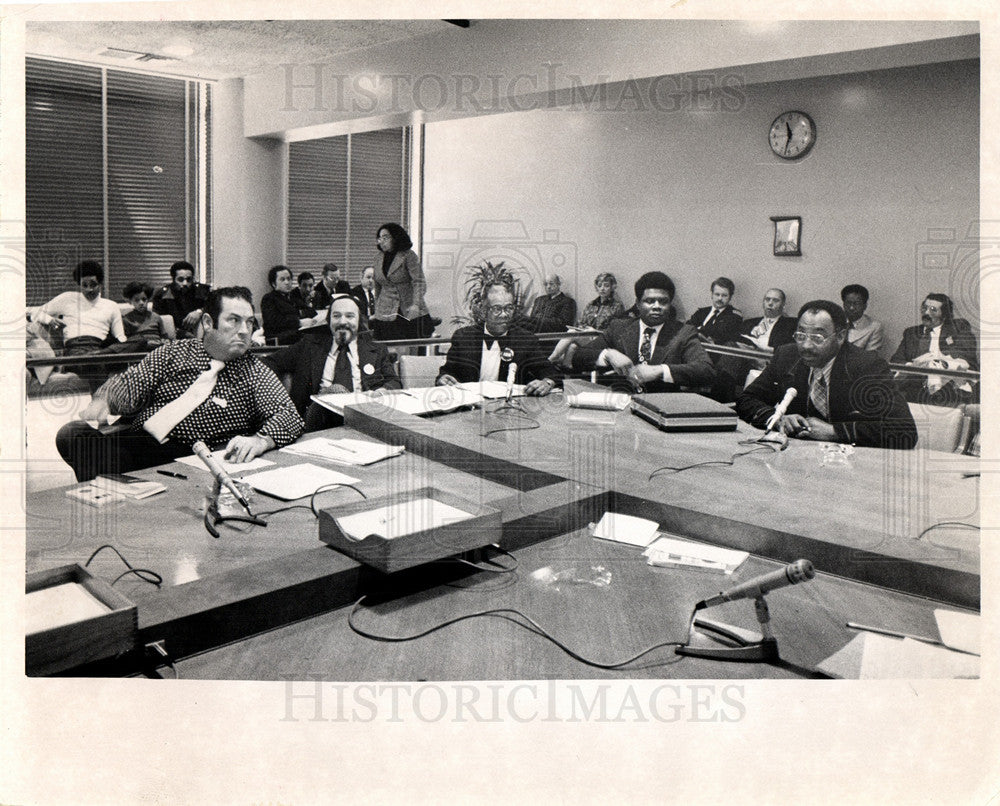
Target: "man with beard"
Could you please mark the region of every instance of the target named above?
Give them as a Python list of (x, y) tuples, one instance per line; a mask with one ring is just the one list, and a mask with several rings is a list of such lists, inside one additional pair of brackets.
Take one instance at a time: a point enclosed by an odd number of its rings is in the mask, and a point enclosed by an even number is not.
[(736, 401), (736, 411), (743, 420), (758, 428), (764, 428), (788, 389), (796, 389), (796, 396), (776, 424), (775, 429), (789, 437), (856, 444), (860, 446), (906, 449), (914, 447), (918, 436), (907, 404), (894, 385), (887, 363), (873, 352), (860, 349), (847, 341), (848, 321), (842, 308), (829, 300), (814, 300), (801, 306), (793, 343), (779, 347), (763, 372)]
[(297, 343), (266, 358), (266, 363), (278, 374), (292, 373), (290, 396), (305, 419), (305, 430), (310, 431), (341, 425), (342, 417), (311, 401), (311, 395), (319, 393), (337, 393), (383, 389), (400, 389), (401, 385), (385, 348), (373, 343), (371, 334), (366, 331), (359, 332), (361, 316), (358, 300), (350, 294), (333, 295), (327, 315), (328, 329), (321, 334), (305, 336)]
[(643, 274), (634, 286), (639, 318), (612, 320), (604, 334), (579, 349), (573, 359), (574, 370), (581, 371), (608, 368), (629, 382), (628, 391), (663, 392), (677, 391), (679, 386), (700, 387), (711, 385), (715, 377), (715, 370), (692, 325), (679, 323), (671, 314), (675, 288), (670, 277), (659, 271)]
[(172, 316), (178, 339), (193, 337), (201, 320), (211, 287), (194, 281), (194, 266), (186, 261), (177, 261), (170, 266), (171, 283), (161, 287), (153, 294), (152, 303), (154, 312), (162, 316)]
[(82, 421), (71, 422), (58, 431), (56, 444), (61, 456), (72, 466), (79, 481), (87, 481), (100, 474), (126, 472), (168, 462), (190, 453), (193, 442), (205, 441), (213, 450), (225, 446), (227, 460), (245, 462), (271, 449), (292, 443), (302, 431), (303, 423), (280, 380), (249, 351), (254, 321), (252, 294), (244, 287), (214, 289), (207, 299), (201, 322), (203, 337), (167, 342), (124, 372), (111, 378), (97, 394), (107, 403), (99, 421), (109, 415), (132, 415), (128, 430), (107, 434)]

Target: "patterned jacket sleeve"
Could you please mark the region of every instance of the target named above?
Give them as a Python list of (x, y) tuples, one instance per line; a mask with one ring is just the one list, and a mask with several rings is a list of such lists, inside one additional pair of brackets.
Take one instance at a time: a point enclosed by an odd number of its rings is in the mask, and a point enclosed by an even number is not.
[(252, 365), (253, 398), (258, 422), (262, 423), (258, 429), (259, 434), (270, 437), (278, 448), (295, 441), (304, 430), (304, 423), (284, 386), (271, 369), (255, 359)]
[(122, 373), (109, 379), (106, 386), (107, 399), (109, 410), (112, 414), (132, 414), (143, 408), (149, 400), (153, 391), (169, 374), (176, 342), (171, 342), (156, 349), (138, 363), (131, 366)]

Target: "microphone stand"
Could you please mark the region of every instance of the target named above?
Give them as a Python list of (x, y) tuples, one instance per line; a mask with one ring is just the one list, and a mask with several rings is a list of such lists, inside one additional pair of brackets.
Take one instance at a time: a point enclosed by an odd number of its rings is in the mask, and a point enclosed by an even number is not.
[(248, 504), (242, 504), (246, 510), (247, 514), (221, 514), (219, 510), (219, 497), (221, 490), (221, 482), (216, 478), (211, 496), (206, 497), (206, 504), (203, 521), (206, 529), (212, 537), (218, 539), (220, 534), (217, 528), (218, 524), (230, 521), (237, 521), (267, 527), (267, 522), (254, 514)]
[[(694, 608), (689, 625), (688, 643), (677, 647), (674, 652), (679, 655), (744, 662), (770, 662), (779, 660), (777, 643), (770, 626), (770, 614), (764, 595), (762, 594), (754, 600), (757, 619), (762, 630), (757, 641), (747, 638), (748, 631), (711, 620), (696, 618), (700, 608)], [(692, 646), (691, 642), (696, 634), (698, 628), (708, 637), (717, 641), (730, 644), (727, 646)]]

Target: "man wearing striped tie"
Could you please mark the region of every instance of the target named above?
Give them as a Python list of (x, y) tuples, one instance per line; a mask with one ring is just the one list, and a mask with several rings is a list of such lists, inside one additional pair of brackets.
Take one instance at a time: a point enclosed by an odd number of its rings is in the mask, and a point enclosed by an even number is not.
[(755, 427), (763, 429), (788, 389), (795, 389), (797, 394), (775, 427), (786, 435), (799, 438), (856, 444), (860, 446), (909, 449), (916, 445), (916, 429), (908, 406), (894, 383), (887, 363), (875, 353), (858, 348), (847, 341), (848, 321), (844, 310), (836, 303), (826, 300), (814, 300), (801, 307), (794, 336), (795, 343), (779, 347), (763, 372), (736, 401), (736, 410), (740, 417)]
[(303, 432), (303, 422), (286, 390), (271, 370), (248, 352), (255, 321), (251, 291), (240, 286), (212, 290), (202, 315), (203, 336), (168, 342), (119, 375), (110, 378), (91, 404), (99, 424), (110, 416), (130, 415), (129, 428), (109, 433), (82, 420), (69, 423), (57, 433), (56, 444), (61, 456), (70, 464), (80, 482), (102, 474), (126, 472), (167, 462), (190, 453), (193, 442), (203, 440), (213, 449), (225, 447), (229, 461), (245, 462), (271, 449), (291, 443)]

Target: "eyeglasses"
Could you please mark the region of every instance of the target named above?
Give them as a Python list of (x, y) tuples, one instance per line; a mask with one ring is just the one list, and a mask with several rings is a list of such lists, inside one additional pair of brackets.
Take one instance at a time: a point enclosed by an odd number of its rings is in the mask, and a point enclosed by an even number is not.
[(817, 346), (821, 346), (825, 344), (834, 337), (835, 334), (827, 335), (816, 333), (805, 333), (797, 330), (793, 335), (794, 339), (798, 344), (809, 343)]
[(486, 310), (494, 316), (498, 316), (504, 314), (513, 314), (515, 307), (512, 303), (507, 305), (492, 305), (487, 307)]

